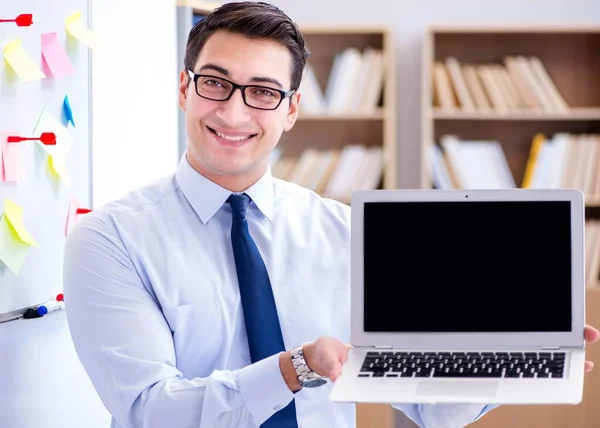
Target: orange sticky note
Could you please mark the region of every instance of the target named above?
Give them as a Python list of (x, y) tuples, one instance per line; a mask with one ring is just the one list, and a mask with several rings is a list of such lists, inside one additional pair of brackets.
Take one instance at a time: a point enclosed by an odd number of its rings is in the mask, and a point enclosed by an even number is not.
[(75, 70), (65, 51), (59, 42), (56, 33), (47, 33), (41, 35), (42, 66), (46, 75), (55, 78), (73, 75)]
[(25, 170), (22, 163), (21, 156), (21, 148), (23, 143), (8, 143), (7, 137), (11, 135), (19, 135), (18, 133), (6, 132), (2, 132), (2, 165), (0, 177), (2, 181), (24, 181), (26, 178)]

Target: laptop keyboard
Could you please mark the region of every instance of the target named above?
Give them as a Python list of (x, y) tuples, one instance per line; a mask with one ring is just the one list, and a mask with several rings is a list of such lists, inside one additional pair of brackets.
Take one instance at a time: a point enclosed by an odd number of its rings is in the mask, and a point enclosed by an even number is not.
[(564, 373), (565, 359), (565, 352), (509, 352), (379, 352), (373, 351), (367, 353), (358, 377), (406, 377), (467, 378), (562, 378)]

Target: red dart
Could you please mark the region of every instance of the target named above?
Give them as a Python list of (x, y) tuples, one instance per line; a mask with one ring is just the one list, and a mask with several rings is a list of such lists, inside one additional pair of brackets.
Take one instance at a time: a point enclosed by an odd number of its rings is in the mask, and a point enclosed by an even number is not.
[(81, 208), (77, 208), (76, 213), (77, 214), (84, 214), (88, 213), (92, 211), (91, 209)]
[(9, 143), (16, 143), (24, 141), (32, 141), (39, 140), (45, 145), (56, 145), (56, 134), (49, 132), (43, 132), (39, 138), (33, 137), (30, 138), (26, 137), (12, 136), (8, 136), (7, 141)]
[(32, 25), (33, 21), (32, 18), (32, 14), (21, 14), (15, 19), (0, 19), (0, 23), (5, 22), (15, 22), (17, 26), (22, 27), (26, 27)]

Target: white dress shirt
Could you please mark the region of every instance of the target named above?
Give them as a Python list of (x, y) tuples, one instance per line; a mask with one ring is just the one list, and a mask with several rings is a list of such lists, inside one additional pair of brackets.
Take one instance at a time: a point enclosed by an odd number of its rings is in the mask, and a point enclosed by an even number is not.
[[(64, 287), (68, 321), (75, 348), (102, 401), (113, 416), (112, 428), (163, 428), (256, 427), (295, 398), (299, 428), (351, 428), (355, 426), (355, 405), (332, 403), (328, 398), (332, 384), (292, 394), (281, 375), (277, 354), (251, 365), (230, 236), (232, 208), (225, 202), (231, 192), (203, 177), (188, 164), (185, 155), (174, 175), (139, 189), (80, 218), (67, 239), (64, 262)], [(273, 177), (269, 171), (245, 192), (253, 199), (247, 214), (249, 229), (265, 261), (275, 297), (286, 350), (326, 334), (350, 344), (350, 207)], [(491, 407), (479, 405), (430, 405), (394, 404), (421, 427), (462, 427), (477, 419)]]

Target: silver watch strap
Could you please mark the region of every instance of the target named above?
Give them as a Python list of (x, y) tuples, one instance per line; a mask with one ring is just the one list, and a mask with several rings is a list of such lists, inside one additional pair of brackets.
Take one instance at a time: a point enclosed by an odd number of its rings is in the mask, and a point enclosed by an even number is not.
[(300, 383), (302, 384), (308, 375), (310, 375), (314, 373), (308, 366), (304, 357), (303, 350), (303, 346), (299, 346), (291, 350), (292, 362), (294, 367)]

